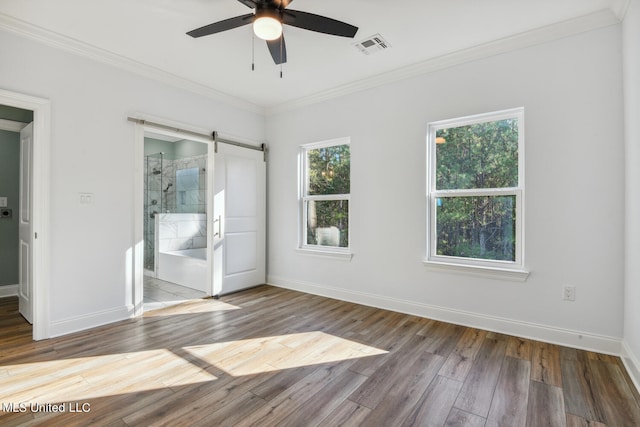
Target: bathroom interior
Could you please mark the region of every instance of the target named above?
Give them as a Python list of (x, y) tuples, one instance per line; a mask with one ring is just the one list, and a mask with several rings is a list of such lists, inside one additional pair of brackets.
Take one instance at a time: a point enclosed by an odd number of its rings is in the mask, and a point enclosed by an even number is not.
[(144, 311), (168, 306), (189, 299), (206, 297), (207, 245), (207, 154), (208, 147), (205, 143), (149, 133), (145, 134), (144, 155)]

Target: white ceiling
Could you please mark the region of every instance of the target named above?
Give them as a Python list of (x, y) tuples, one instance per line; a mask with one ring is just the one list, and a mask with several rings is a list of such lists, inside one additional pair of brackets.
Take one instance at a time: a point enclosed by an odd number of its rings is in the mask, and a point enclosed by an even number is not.
[[(251, 71), (252, 31), (248, 26), (196, 39), (187, 36), (185, 32), (216, 21), (252, 12), (236, 0), (0, 0), (0, 27), (27, 28), (47, 37), (105, 51), (110, 56), (134, 61), (196, 84), (237, 98), (262, 108), (271, 108), (405, 68), (455, 52), (529, 32), (547, 26), (601, 12), (607, 8), (619, 16), (626, 4), (625, 0), (366, 0), (294, 0), (288, 8), (327, 16), (360, 27), (356, 37), (351, 40), (285, 26), (288, 60), (283, 69), (284, 77), (280, 79), (280, 67), (274, 64), (263, 41), (255, 39), (255, 71)], [(368, 56), (360, 53), (352, 44), (377, 33), (381, 34), (393, 48)]]

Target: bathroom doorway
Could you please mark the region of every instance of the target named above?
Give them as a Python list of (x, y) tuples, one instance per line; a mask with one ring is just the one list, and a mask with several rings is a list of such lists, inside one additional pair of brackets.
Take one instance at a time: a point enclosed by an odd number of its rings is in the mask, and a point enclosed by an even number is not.
[[(221, 137), (217, 133), (191, 127), (187, 125), (155, 118), (150, 120), (128, 117), (129, 121), (135, 123), (134, 157), (137, 167), (135, 175), (135, 219), (133, 244), (132, 287), (132, 299), (135, 316), (143, 313), (143, 287), (145, 276), (176, 283), (177, 279), (164, 275), (163, 266), (174, 263), (193, 262), (195, 256), (176, 257), (164, 250), (168, 244), (159, 242), (164, 237), (160, 230), (169, 229), (177, 239), (186, 237), (180, 235), (179, 226), (163, 225), (163, 219), (174, 209), (179, 211), (181, 204), (194, 205), (188, 193), (196, 188), (196, 174), (199, 186), (206, 186), (206, 207), (204, 211), (206, 228), (206, 248), (182, 249), (186, 251), (198, 251), (206, 253), (206, 264), (204, 293), (215, 298), (265, 283), (266, 275), (266, 145), (250, 141), (241, 141), (236, 138)], [(160, 166), (164, 169), (169, 162), (171, 154), (163, 148), (148, 149), (145, 154), (145, 137), (152, 140), (154, 136), (203, 143), (207, 147), (205, 172), (198, 163), (187, 167), (177, 174), (175, 170), (165, 173)], [(145, 263), (145, 232), (144, 221), (154, 213), (154, 208), (157, 212), (154, 217), (154, 263)], [(145, 173), (150, 180), (164, 178), (154, 187), (156, 192), (145, 197)], [(186, 271), (199, 275), (204, 270), (190, 263)], [(189, 214), (192, 220), (201, 221), (193, 215), (203, 214), (201, 210)], [(171, 195), (175, 191), (175, 208)], [(166, 190), (168, 200), (162, 200)], [(148, 202), (145, 215), (145, 198)], [(163, 214), (159, 209), (170, 210)], [(187, 279), (182, 275), (181, 280)]]
[(203, 298), (211, 294), (211, 284), (207, 277), (210, 262), (207, 251), (207, 209), (208, 143), (200, 142), (159, 132), (144, 132), (144, 206), (143, 210), (144, 246), (143, 261), (144, 265), (143, 310), (147, 311), (172, 305), (191, 299)]

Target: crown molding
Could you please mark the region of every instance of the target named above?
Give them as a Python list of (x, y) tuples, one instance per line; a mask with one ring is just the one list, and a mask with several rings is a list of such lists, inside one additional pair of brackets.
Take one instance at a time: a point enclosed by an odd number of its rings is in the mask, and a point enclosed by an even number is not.
[(266, 110), (260, 106), (214, 89), (210, 87), (142, 63), (72, 38), (37, 26), (4, 14), (0, 12), (0, 28), (55, 48), (67, 51), (77, 55), (131, 72), (144, 77), (206, 97), (243, 110), (264, 115)]
[(611, 9), (612, 11), (615, 15), (620, 21), (623, 21), (625, 17), (630, 4), (630, 0), (612, 0)]
[[(593, 13), (528, 31), (504, 38), (471, 47), (430, 59), (418, 63), (366, 78), (331, 89), (266, 108), (267, 116), (275, 115), (303, 107), (333, 99), (353, 93), (445, 69), (457, 65), (544, 43), (612, 25), (619, 24), (619, 20), (612, 9), (604, 9)], [(620, 2), (628, 2), (628, 0), (616, 0)]]
[(206, 85), (192, 81), (106, 50), (95, 47), (83, 42), (0, 13), (0, 28), (54, 47), (146, 77), (217, 101), (247, 111), (268, 116), (274, 115), (326, 101), (357, 92), (445, 69), (457, 65), (548, 42), (619, 23), (623, 20), (631, 0), (612, 0), (611, 8), (599, 11), (504, 38), (474, 46), (339, 86), (330, 89), (272, 106), (263, 107), (214, 89)]

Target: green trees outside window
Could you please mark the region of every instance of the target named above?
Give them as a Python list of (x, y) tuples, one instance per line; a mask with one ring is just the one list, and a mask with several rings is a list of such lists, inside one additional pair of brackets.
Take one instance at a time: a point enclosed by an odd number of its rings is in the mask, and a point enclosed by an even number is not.
[(449, 257), (494, 261), (521, 262), (521, 248), (522, 230), (520, 209), (522, 194), (521, 150), (522, 110), (518, 109), (474, 118), (467, 118), (432, 124), (430, 130), (430, 217), (430, 258)]
[(480, 123), (452, 128), (439, 129), (436, 133), (436, 189), (441, 190), (456, 189), (501, 188), (518, 187), (518, 119), (507, 119), (498, 121)]
[[(323, 246), (330, 246), (342, 248), (349, 248), (349, 209), (350, 187), (350, 144), (341, 143), (334, 145), (331, 141), (325, 144), (321, 143), (303, 147), (302, 151), (304, 166), (303, 177), (304, 181), (303, 202), (303, 211), (305, 227), (304, 233), (306, 241), (302, 245)], [(346, 141), (341, 138), (340, 142)]]
[(436, 215), (437, 221), (437, 254), (450, 256), (497, 260), (515, 261), (515, 205), (513, 196), (498, 196), (486, 197), (461, 197), (439, 198)]

